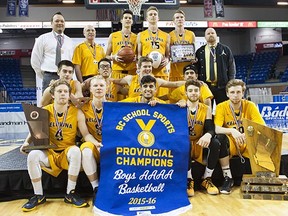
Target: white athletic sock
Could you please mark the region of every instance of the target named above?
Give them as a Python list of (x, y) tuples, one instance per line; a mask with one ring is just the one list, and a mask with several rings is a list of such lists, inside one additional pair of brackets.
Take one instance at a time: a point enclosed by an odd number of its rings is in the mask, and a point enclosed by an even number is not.
[(229, 165), (221, 167), (222, 169), (223, 175), (224, 177), (229, 176), (227, 177), (232, 178), (231, 170), (230, 169)]
[(76, 182), (69, 179), (68, 178), (67, 187), (66, 193), (68, 194), (72, 191), (70, 190), (74, 190), (76, 187)]
[(210, 169), (206, 167), (203, 178), (206, 179), (207, 178), (211, 178), (211, 177), (213, 173), (214, 169)]
[(43, 189), (41, 179), (40, 181), (34, 182), (32, 182), (32, 184), (35, 196), (36, 195), (43, 195)]
[(191, 178), (192, 179), (193, 179), (191, 169), (189, 169), (189, 171), (187, 173), (187, 179)]
[(94, 191), (94, 188), (98, 187), (99, 183), (98, 179), (96, 179), (96, 180), (91, 182), (91, 184)]

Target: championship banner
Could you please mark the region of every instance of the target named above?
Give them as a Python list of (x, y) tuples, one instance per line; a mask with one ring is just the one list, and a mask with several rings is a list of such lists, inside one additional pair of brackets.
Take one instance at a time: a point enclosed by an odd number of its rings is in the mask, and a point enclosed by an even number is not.
[(187, 194), (187, 176), (189, 148), (188, 126), (186, 109), (181, 108), (175, 105), (158, 104), (152, 108), (149, 104), (137, 103), (117, 103), (109, 102), (104, 104), (102, 140), (103, 146), (100, 151), (101, 159), (100, 161), (101, 171), (99, 187), (94, 204), (94, 213), (101, 216), (122, 215), (128, 216), (133, 215), (159, 215), (163, 216), (172, 215), (178, 215), (192, 209)]
[(261, 114), (267, 126), (271, 127), (272, 128), (277, 129), (284, 132), (288, 132), (288, 103), (268, 103), (266, 104), (258, 104), (258, 107)]
[(16, 16), (16, 8), (17, 0), (7, 0), (7, 16)]
[(204, 0), (204, 17), (206, 18), (213, 17), (213, 4), (212, 0)]
[(29, 9), (28, 11), (29, 7), (29, 0), (19, 0), (19, 16), (24, 16), (28, 17), (29, 15)]
[(216, 18), (223, 18), (224, 16), (224, 0), (215, 0), (215, 6)]

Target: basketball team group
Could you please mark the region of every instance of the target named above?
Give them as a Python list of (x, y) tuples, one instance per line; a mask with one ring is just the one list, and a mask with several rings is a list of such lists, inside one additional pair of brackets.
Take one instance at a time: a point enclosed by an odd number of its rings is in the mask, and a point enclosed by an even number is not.
[[(106, 51), (97, 42), (95, 27), (88, 25), (83, 29), (84, 41), (75, 47), (71, 38), (64, 34), (65, 20), (60, 12), (53, 14), (51, 21), (52, 31), (39, 36), (36, 40), (31, 54), (31, 64), (37, 76), (43, 80), (42, 87), (43, 93), (40, 106), (49, 111), (49, 133), (50, 141), (56, 148), (28, 151), (24, 150), (33, 142), (30, 133), (19, 150), (27, 156), (28, 171), (35, 195), (22, 207), (22, 211), (31, 211), (46, 201), (41, 180), (43, 170), (56, 177), (60, 174), (63, 169), (68, 171), (68, 179), (66, 193), (64, 201), (76, 207), (88, 207), (88, 202), (77, 194), (75, 190), (78, 176), (81, 169), (86, 173), (94, 192), (94, 198), (99, 185), (99, 174), (97, 168), (100, 162), (100, 149), (106, 143), (102, 143), (103, 102), (109, 101), (118, 102), (147, 103), (153, 107), (160, 103), (171, 103), (187, 109), (188, 128), (190, 140), (190, 149), (189, 168), (187, 172), (187, 196), (194, 197), (194, 183), (191, 167), (192, 160), (204, 165), (205, 169), (201, 182), (201, 186), (209, 195), (230, 194), (234, 183), (230, 168), (229, 159), (234, 156), (249, 160), (249, 156), (242, 121), (245, 118), (261, 124), (265, 123), (254, 103), (243, 98), (246, 87), (243, 81), (235, 78), (236, 69), (233, 55), (229, 47), (217, 41), (217, 32), (212, 28), (207, 28), (205, 32), (205, 39), (207, 43), (196, 50), (195, 45), (195, 36), (193, 32), (184, 28), (185, 14), (182, 10), (178, 10), (172, 15), (175, 29), (168, 34), (158, 28), (159, 10), (152, 6), (147, 9), (146, 16), (148, 28), (137, 35), (131, 31), (133, 23), (133, 13), (129, 10), (125, 10), (121, 17), (122, 29), (110, 34)], [(224, 180), (222, 186), (218, 188), (213, 182), (211, 177), (218, 161), (222, 169)], [(113, 109), (108, 112), (113, 116)], [(76, 74), (77, 80), (72, 78)]]

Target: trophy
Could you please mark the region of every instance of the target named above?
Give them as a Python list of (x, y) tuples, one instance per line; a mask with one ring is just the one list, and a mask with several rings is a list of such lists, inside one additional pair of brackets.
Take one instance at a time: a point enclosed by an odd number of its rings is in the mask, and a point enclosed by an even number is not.
[(32, 142), (30, 145), (23, 148), (24, 151), (29, 151), (37, 149), (43, 149), (56, 148), (57, 146), (53, 144), (50, 144), (49, 133), (49, 113), (47, 110), (37, 107), (33, 105), (22, 103), (22, 105), (26, 119), (29, 129), (31, 136)]
[(282, 132), (268, 127), (264, 125), (259, 124), (243, 118), (243, 123), (246, 139), (247, 146), (249, 155), (252, 172), (252, 175), (244, 175), (242, 180), (241, 187), (241, 196), (245, 199), (252, 199), (275, 200), (288, 200), (288, 181), (287, 177), (283, 177), (279, 176), (283, 133)]

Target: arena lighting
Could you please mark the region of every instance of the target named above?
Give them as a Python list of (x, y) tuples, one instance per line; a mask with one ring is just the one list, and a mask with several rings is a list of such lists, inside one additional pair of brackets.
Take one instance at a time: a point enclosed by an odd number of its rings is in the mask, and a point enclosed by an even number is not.
[(187, 2), (187, 0), (180, 0), (180, 4), (186, 4)]
[(65, 4), (66, 3), (75, 3), (75, 0), (64, 0), (61, 2)]
[(288, 5), (288, 2), (280, 1), (281, 2), (277, 2), (277, 5)]

